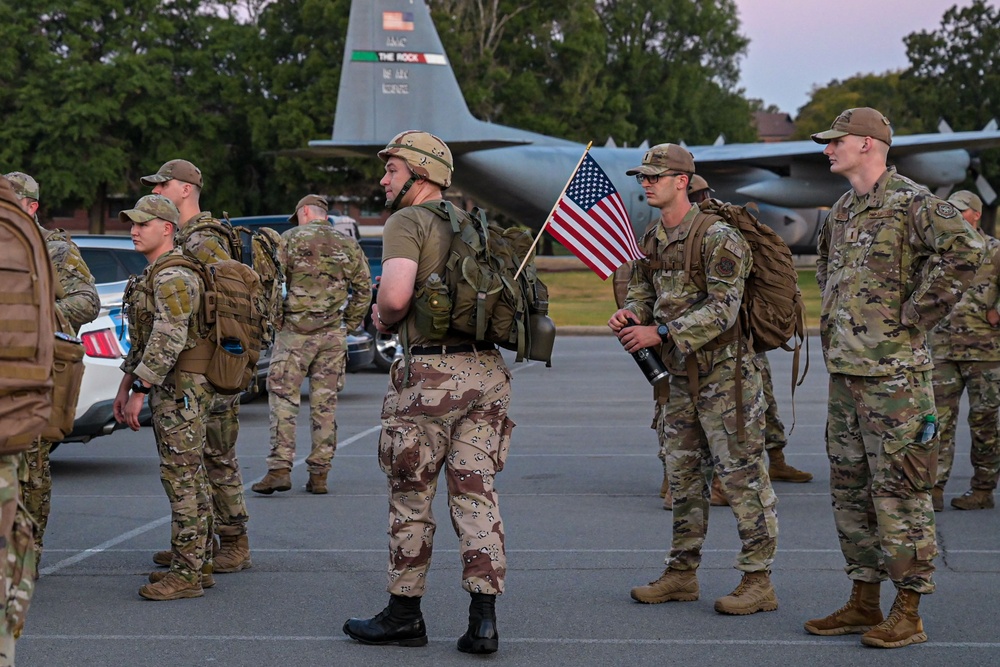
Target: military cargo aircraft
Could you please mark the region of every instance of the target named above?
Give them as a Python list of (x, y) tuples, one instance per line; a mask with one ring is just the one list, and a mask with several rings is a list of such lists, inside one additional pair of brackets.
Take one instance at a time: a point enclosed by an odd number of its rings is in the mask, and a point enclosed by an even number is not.
[[(399, 131), (418, 128), (438, 135), (448, 143), (456, 160), (454, 184), (480, 205), (492, 208), (536, 229), (543, 224), (584, 151), (583, 144), (475, 119), (468, 108), (424, 0), (354, 0), (351, 9), (332, 140), (314, 140), (299, 154), (373, 157)], [(695, 159), (697, 171), (709, 181), (717, 198), (736, 203), (757, 202), (761, 220), (773, 227), (797, 253), (814, 253), (816, 234), (827, 208), (850, 186), (843, 178), (831, 174), (821, 146), (809, 141), (688, 146)], [(968, 151), (1000, 146), (1000, 133), (993, 124), (983, 131), (895, 136), (889, 156), (900, 172), (942, 194), (965, 179), (972, 160)], [(594, 147), (590, 154), (603, 168), (623, 197), (636, 232), (640, 233), (658, 212), (646, 204), (642, 188), (624, 171), (640, 163), (645, 148)], [(981, 193), (988, 202), (992, 198), (984, 182)], [(677, 140), (658, 136), (655, 143)]]

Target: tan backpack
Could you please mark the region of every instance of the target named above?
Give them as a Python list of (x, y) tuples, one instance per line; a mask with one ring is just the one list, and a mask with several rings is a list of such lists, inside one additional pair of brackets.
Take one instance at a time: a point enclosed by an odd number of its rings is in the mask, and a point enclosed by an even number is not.
[[(235, 394), (246, 390), (256, 377), (256, 369), (263, 343), (263, 323), (259, 307), (262, 296), (261, 284), (256, 273), (249, 267), (236, 260), (220, 260), (207, 265), (186, 254), (176, 254), (157, 266), (157, 273), (168, 267), (183, 266), (192, 270), (200, 277), (205, 289), (200, 314), (205, 336), (198, 340), (195, 347), (185, 350), (179, 355), (175, 368), (182, 371), (204, 374), (220, 394)], [(147, 292), (147, 300), (152, 297), (152, 282), (155, 274), (151, 273), (145, 286), (134, 286)]]
[(5, 455), (25, 451), (46, 426), (51, 416), (55, 325), (55, 283), (54, 272), (41, 231), (35, 221), (23, 212), (8, 180), (0, 177), (0, 284), (3, 288), (0, 294), (3, 315), (0, 319), (0, 454)]

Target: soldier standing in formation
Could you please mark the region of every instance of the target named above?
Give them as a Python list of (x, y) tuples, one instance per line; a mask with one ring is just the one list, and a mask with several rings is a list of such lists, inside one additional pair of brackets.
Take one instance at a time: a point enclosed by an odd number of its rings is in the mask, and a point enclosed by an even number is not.
[[(100, 301), (93, 276), (69, 234), (60, 229), (46, 230), (39, 225), (56, 273), (56, 308), (65, 334), (76, 335), (80, 326), (96, 319), (100, 311)], [(40, 563), (44, 535), (50, 513), (52, 481), (50, 463), (50, 454), (53, 443), (39, 438), (22, 456), (25, 463), (21, 470), (21, 489), (24, 505), (36, 523), (35, 533), (36, 559)], [(21, 208), (38, 223), (37, 212), (39, 205), (39, 185), (30, 175), (20, 172), (13, 172), (6, 175), (20, 201)]]
[(336, 411), (338, 387), (345, 365), (347, 350), (346, 334), (361, 327), (371, 301), (371, 277), (367, 261), (357, 241), (336, 231), (327, 216), (329, 202), (319, 195), (307, 195), (299, 201), (290, 220), (299, 224), (283, 234), (278, 263), (284, 267), (287, 290), (267, 380), (270, 414), (271, 452), (267, 459), (268, 474), (251, 487), (254, 492), (266, 494), (290, 489), (296, 442), (296, 423), (300, 407), (302, 382), (309, 377), (312, 450), (306, 460), (309, 470), (308, 492), (315, 494), (328, 493), (327, 478), (337, 445)]
[(441, 341), (430, 341), (418, 331), (413, 300), (416, 287), (425, 285), (432, 274), (443, 276), (453, 236), (451, 225), (421, 203), (443, 201), (443, 190), (451, 185), (453, 163), (451, 151), (441, 139), (425, 132), (409, 131), (397, 135), (378, 155), (385, 163), (385, 176), (380, 180), (393, 213), (386, 221), (384, 231), (383, 272), (373, 316), (381, 333), (399, 332), (407, 348), (405, 360), (394, 362), (383, 407), (378, 459), (389, 483), (389, 604), (381, 613), (370, 619), (351, 618), (344, 624), (344, 632), (361, 643), (421, 646), (429, 641), (419, 605), (426, 589), (436, 524), (431, 510), (440, 471), (446, 469), (452, 524), (459, 538), (463, 570), (462, 587), (471, 594), (468, 631), (456, 642), (459, 651), (470, 653), (493, 653), (499, 648), (494, 599), (503, 592), (506, 573), (505, 534), (493, 478), (504, 467), (514, 423), (506, 416), (510, 401), (510, 372), (496, 347), (449, 331)]
[(984, 258), (975, 279), (948, 316), (928, 335), (934, 363), (933, 384), (940, 434), (936, 483), (931, 492), (935, 512), (944, 510), (944, 489), (952, 469), (960, 400), (964, 391), (968, 391), (971, 460), (974, 471), (970, 488), (964, 495), (952, 499), (951, 506), (961, 510), (990, 509), (994, 507), (993, 493), (1000, 475), (1000, 434), (998, 430), (998, 411), (1000, 407), (1000, 319), (1000, 241), (979, 229), (983, 201), (973, 193), (965, 190), (954, 193), (948, 200), (976, 232), (985, 245)]
[[(766, 409), (764, 434), (765, 438), (765, 449), (768, 455), (768, 475), (771, 481), (782, 481), (800, 483), (811, 482), (813, 474), (795, 468), (786, 462), (783, 449), (787, 446), (787, 437), (784, 425), (779, 415), (773, 388), (772, 371), (768, 357), (762, 352), (757, 355), (757, 362), (760, 369)], [(689, 200), (694, 204), (698, 204), (710, 198), (712, 190), (704, 178), (695, 174), (692, 178), (688, 191)], [(711, 488), (710, 504), (714, 506), (727, 506), (728, 502), (721, 488), (718, 477), (714, 477)]]
[[(245, 501), (242, 476), (237, 456), (236, 447), (239, 431), (239, 394), (229, 395), (215, 393), (206, 427), (205, 464), (212, 497), (214, 531), (221, 538), (214, 559), (214, 573), (237, 572), (252, 566), (247, 533), (248, 512)], [(142, 178), (142, 183), (153, 188), (153, 193), (165, 196), (177, 207), (181, 219), (174, 244), (186, 254), (208, 264), (221, 260), (238, 259), (228, 237), (229, 225), (212, 217), (211, 212), (200, 210), (200, 195), (203, 185), (202, 172), (187, 160), (175, 159), (164, 163), (156, 173)], [(159, 565), (171, 565), (172, 551), (161, 551), (154, 554), (154, 562)], [(214, 549), (214, 538), (209, 538)]]
[(131, 223), (131, 234), (135, 247), (151, 264), (129, 287), (124, 298), (128, 316), (131, 347), (121, 367), (125, 374), (113, 405), (116, 419), (137, 431), (144, 396), (148, 394), (160, 464), (161, 480), (171, 505), (171, 529), (172, 559), (169, 571), (154, 571), (138, 593), (146, 599), (162, 601), (203, 596), (203, 588), (213, 586), (210, 529), (212, 515), (203, 456), (210, 409), (216, 398), (216, 391), (203, 374), (175, 369), (184, 351), (194, 348), (205, 334), (199, 316), (205, 289), (199, 276), (187, 266), (160, 266), (183, 253), (173, 245), (180, 214), (169, 199), (161, 195), (146, 195), (133, 208), (120, 213), (121, 222)]
[[(642, 243), (657, 250), (635, 263), (624, 304), (608, 321), (629, 353), (644, 348), (666, 346), (664, 363), (671, 374), (668, 400), (657, 403), (656, 425), (666, 460), (673, 501), (673, 537), (666, 568), (658, 580), (631, 590), (632, 599), (645, 603), (698, 600), (697, 570), (706, 533), (709, 506), (708, 467), (713, 466), (732, 505), (743, 547), (735, 565), (744, 575), (733, 593), (715, 601), (716, 612), (741, 615), (777, 609), (778, 602), (769, 576), (777, 545), (776, 499), (763, 463), (763, 400), (759, 368), (744, 339), (721, 337), (736, 326), (745, 281), (752, 264), (751, 250), (741, 234), (720, 219), (711, 224), (703, 238), (707, 292), (701, 290), (684, 272), (684, 243), (700, 211), (688, 200), (687, 188), (696, 166), (690, 153), (680, 145), (660, 144), (647, 151), (640, 166), (627, 171), (643, 185), (648, 204), (660, 209), (660, 219)], [(686, 361), (691, 354), (697, 362), (699, 387), (690, 387)], [(741, 400), (745, 417), (745, 443), (738, 440), (736, 402)], [(736, 396), (736, 373), (742, 374), (742, 396)]]
[[(844, 110), (828, 130), (811, 136), (824, 145), (832, 173), (845, 176), (853, 187), (834, 204), (821, 230), (818, 244), (817, 279), (822, 293), (821, 342), (830, 377), (826, 435), (835, 523), (853, 588), (848, 604), (828, 616), (804, 623), (807, 631), (821, 636), (863, 632), (862, 643), (889, 649), (927, 640), (917, 608), (921, 595), (933, 593), (933, 560), (937, 554), (934, 514), (930, 496), (938, 439), (924, 425), (936, 416), (931, 376), (933, 365), (924, 334), (946, 316), (977, 273), (984, 245), (952, 206), (885, 165), (891, 141), (890, 121), (874, 108)], [(890, 615), (884, 619), (880, 608), (880, 582), (889, 577), (898, 590)]]

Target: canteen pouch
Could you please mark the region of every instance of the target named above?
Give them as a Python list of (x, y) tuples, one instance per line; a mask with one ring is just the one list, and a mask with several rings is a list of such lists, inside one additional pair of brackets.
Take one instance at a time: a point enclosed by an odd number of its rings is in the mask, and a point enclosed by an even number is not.
[(415, 318), (415, 326), (418, 333), (430, 340), (442, 340), (447, 333), (451, 320), (452, 303), (447, 286), (433, 273), (425, 285), (418, 290), (414, 300)]

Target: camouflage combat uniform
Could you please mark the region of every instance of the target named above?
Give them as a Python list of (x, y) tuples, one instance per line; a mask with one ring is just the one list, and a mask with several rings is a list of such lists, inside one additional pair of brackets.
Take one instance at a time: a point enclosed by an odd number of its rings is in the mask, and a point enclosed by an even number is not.
[(756, 360), (757, 365), (761, 372), (763, 396), (766, 405), (764, 434), (766, 451), (783, 449), (787, 444), (787, 437), (784, 425), (778, 413), (776, 400), (774, 396), (773, 387), (772, 371), (766, 353), (758, 353)]
[(279, 264), (285, 267), (287, 291), (282, 310), (283, 322), (273, 349), (267, 383), (269, 398), (271, 450), (267, 460), (268, 470), (291, 470), (296, 446), (296, 423), (300, 407), (302, 382), (309, 377), (312, 450), (306, 460), (310, 473), (327, 475), (337, 444), (336, 414), (338, 383), (345, 365), (347, 351), (346, 334), (361, 327), (371, 301), (372, 281), (367, 261), (357, 241), (338, 232), (326, 218), (319, 218), (284, 232)]
[[(733, 340), (720, 346), (707, 345), (735, 325), (746, 278), (752, 266), (751, 250), (741, 235), (723, 221), (713, 223), (703, 238), (707, 293), (700, 291), (684, 269), (684, 244), (699, 209), (692, 207), (679, 226), (669, 229), (657, 224), (654, 232), (665, 268), (654, 271), (644, 259), (639, 261), (630, 281), (624, 307), (632, 311), (641, 324), (662, 323), (670, 329), (669, 342), (662, 355), (670, 374), (669, 401), (658, 403), (655, 424), (665, 456), (673, 504), (672, 548), (665, 562), (671, 570), (692, 570), (698, 568), (706, 532), (709, 507), (709, 474), (713, 466), (735, 515), (742, 548), (735, 566), (743, 572), (769, 571), (775, 555), (778, 531), (775, 496), (763, 460), (763, 400), (759, 362), (743, 341)], [(737, 435), (736, 372), (742, 373), (742, 399), (746, 442), (740, 443)], [(692, 353), (698, 362), (699, 387), (690, 388), (685, 358)], [(692, 390), (697, 396), (697, 404), (692, 399)]]
[(817, 278), (822, 293), (821, 332), (823, 351), (830, 376), (828, 417), (826, 434), (835, 522), (851, 580), (874, 583), (889, 577), (898, 587), (924, 594), (933, 592), (933, 560), (937, 554), (934, 517), (929, 494), (937, 442), (918, 443), (924, 417), (936, 413), (931, 383), (932, 362), (924, 334), (945, 316), (977, 272), (983, 244), (953, 207), (890, 168), (879, 178), (872, 192), (859, 196), (851, 189), (835, 204), (821, 230), (818, 245)]
[[(76, 244), (71, 241), (69, 234), (59, 229), (49, 231), (41, 229), (63, 296), (57, 296), (56, 307), (70, 328), (63, 333), (76, 334), (80, 326), (96, 319), (100, 310), (100, 301), (92, 274), (84, 261)], [(51, 441), (37, 440), (23, 455), (26, 465), (22, 467), (21, 488), (24, 505), (36, 524), (35, 539), (37, 559), (41, 558), (43, 539), (50, 511), (52, 485), (50, 463)]]
[(1000, 434), (998, 430), (998, 411), (1000, 407), (1000, 330), (991, 326), (986, 318), (987, 311), (1000, 308), (1000, 241), (976, 230), (986, 246), (984, 259), (975, 279), (947, 318), (927, 335), (934, 363), (933, 377), (934, 393), (940, 431), (940, 445), (937, 462), (936, 486), (944, 488), (951, 474), (960, 401), (963, 391), (968, 390), (969, 415), (968, 420), (972, 440), (971, 459), (974, 471), (970, 488), (992, 491), (996, 488), (1000, 469)]
[[(206, 442), (204, 452), (205, 467), (210, 488), (214, 514), (214, 531), (221, 536), (237, 536), (245, 534), (249, 516), (245, 500), (242, 475), (237, 456), (236, 447), (239, 431), (239, 394), (229, 395), (215, 393), (206, 424)], [(199, 222), (212, 222), (219, 225), (227, 224), (213, 218), (210, 212), (203, 211), (184, 223), (175, 234), (175, 246), (207, 265), (220, 260), (231, 259), (228, 241), (210, 227), (199, 226)]]
[[(33, 536), (34, 529), (32, 520), (19, 499), (18, 467), (23, 460), (19, 454), (0, 455), (0, 536), (5, 536), (0, 543), (0, 581), (4, 603), (4, 616), (0, 631), (0, 638), (17, 638), (21, 633), (33, 592), (37, 567)], [(13, 648), (13, 642), (3, 640), (2, 646)], [(12, 664), (13, 660), (4, 663), (5, 656), (0, 655), (0, 664)]]
[[(504, 533), (493, 477), (504, 467), (514, 423), (507, 416), (510, 399), (510, 374), (499, 351), (482, 344), (482, 349), (472, 350), (472, 341), (448, 335), (429, 349), (420, 349), (431, 344), (415, 330), (413, 308), (405, 319), (406, 335), (412, 354), (406, 386), (404, 360), (394, 362), (382, 410), (382, 431), (379, 443), (379, 460), (389, 485), (389, 593), (409, 597), (422, 597), (431, 560), (436, 523), (431, 510), (440, 470), (445, 467), (452, 524), (458, 537), (463, 571), (462, 588), (472, 593), (494, 595), (503, 593), (506, 568)], [(432, 272), (443, 276), (452, 234), (450, 225), (427, 208), (409, 207), (392, 214), (385, 224), (383, 261), (402, 257), (418, 262), (416, 286), (423, 285)], [(449, 352), (447, 348), (459, 345), (470, 351)]]
[[(136, 281), (135, 287), (127, 291), (126, 300), (131, 347), (121, 369), (153, 385), (149, 400), (160, 463), (161, 480), (170, 502), (172, 515), (171, 542), (174, 555), (170, 568), (188, 582), (200, 582), (202, 566), (212, 555), (207, 549), (212, 510), (203, 456), (206, 439), (206, 424), (218, 394), (203, 374), (174, 370), (181, 351), (194, 347), (203, 334), (199, 315), (204, 288), (193, 271), (185, 267), (170, 267), (157, 271), (158, 265), (179, 254), (179, 248), (161, 255)], [(151, 285), (148, 279), (155, 273)]]

